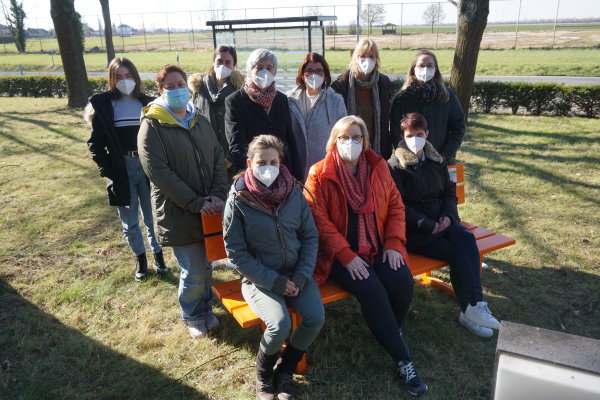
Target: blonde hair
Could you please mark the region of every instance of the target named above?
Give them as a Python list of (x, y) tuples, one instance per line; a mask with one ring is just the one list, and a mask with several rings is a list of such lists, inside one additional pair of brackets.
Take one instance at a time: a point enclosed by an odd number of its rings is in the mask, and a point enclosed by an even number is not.
[(406, 76), (406, 80), (400, 90), (406, 90), (416, 79), (414, 69), (419, 58), (424, 55), (432, 57), (434, 61), (435, 71), (434, 77), (431, 80), (435, 88), (435, 93), (434, 100), (439, 103), (445, 103), (449, 101), (450, 95), (443, 81), (443, 78), (439, 69), (437, 58), (434, 53), (426, 49), (420, 49), (414, 56), (411, 65), (408, 70)]
[(360, 71), (358, 67), (358, 59), (360, 55), (372, 49), (375, 53), (376, 59), (376, 64), (373, 71), (377, 71), (381, 63), (378, 48), (376, 44), (373, 40), (364, 38), (356, 46), (354, 50), (349, 64), (349, 68), (353, 71), (354, 75), (358, 75)]
[(362, 142), (363, 146), (362, 150), (364, 151), (370, 148), (370, 144), (369, 135), (367, 128), (362, 118), (357, 116), (351, 115), (342, 118), (336, 122), (331, 131), (330, 136), (326, 145), (326, 152), (328, 153), (332, 151), (337, 145), (337, 137), (347, 132), (349, 128), (353, 125), (358, 125), (361, 131), (363, 138)]

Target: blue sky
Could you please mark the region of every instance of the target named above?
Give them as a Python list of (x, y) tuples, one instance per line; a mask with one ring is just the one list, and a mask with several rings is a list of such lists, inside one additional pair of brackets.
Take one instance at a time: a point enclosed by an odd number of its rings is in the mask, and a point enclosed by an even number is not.
[[(133, 17), (125, 14), (140, 13), (157, 13), (146, 17), (147, 27), (159, 27), (163, 24), (164, 12), (183, 11), (179, 13), (169, 15), (170, 26), (180, 26), (187, 29), (190, 25), (190, 11), (200, 11), (210, 9), (209, 4), (226, 4), (228, 9), (239, 9), (230, 13), (227, 18), (248, 18), (273, 17), (273, 7), (290, 7), (275, 9), (275, 16), (289, 16), (302, 15), (301, 7), (325, 3), (321, 1), (309, 0), (302, 1), (296, 0), (263, 0), (251, 3), (244, 0), (207, 0), (194, 2), (189, 0), (135, 0), (121, 1), (111, 0), (111, 15), (121, 14), (124, 24), (128, 19), (139, 20), (139, 16)], [(400, 12), (403, 24), (421, 24), (423, 11), (431, 1), (423, 0), (407, 0), (401, 9), (400, 0), (373, 0), (372, 3), (386, 4), (386, 22), (400, 23)], [(560, 0), (559, 18), (573, 18), (600, 17), (600, 0)], [(521, 20), (536, 19), (554, 19), (558, 0), (521, 0)], [(27, 26), (45, 28), (52, 27), (49, 16), (50, 0), (22, 0), (29, 19)], [(516, 20), (520, 0), (491, 0), (490, 5), (490, 13), (488, 21), (493, 22)], [(356, 2), (349, 0), (330, 0), (320, 10), (322, 15), (331, 15), (335, 11), (340, 24), (347, 24), (355, 15)], [(102, 15), (99, 0), (75, 0), (75, 6), (77, 10), (91, 26), (97, 25), (97, 15)], [(441, 1), (445, 16), (444, 22), (452, 23), (455, 18), (455, 8), (450, 3)], [(196, 12), (192, 14), (196, 25), (204, 26), (209, 17), (207, 13)], [(244, 7), (254, 7), (244, 12)], [(363, 0), (363, 6), (370, 2)]]

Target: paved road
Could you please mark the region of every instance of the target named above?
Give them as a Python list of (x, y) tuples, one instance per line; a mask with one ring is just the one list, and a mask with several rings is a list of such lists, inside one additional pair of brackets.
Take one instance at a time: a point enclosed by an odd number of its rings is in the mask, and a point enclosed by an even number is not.
[[(540, 82), (551, 83), (560, 83), (568, 85), (600, 85), (600, 77), (561, 76), (497, 76), (479, 75), (475, 77), (475, 81), (517, 82), (527, 82), (536, 83)], [(293, 82), (295, 79), (295, 74), (279, 74), (276, 79), (284, 83)], [(24, 75), (34, 75), (47, 74), (61, 76), (65, 74), (62, 72), (24, 72)], [(154, 79), (156, 73), (140, 73), (142, 79)], [(106, 76), (106, 72), (88, 72), (88, 75), (96, 77), (101, 76)], [(393, 80), (404, 78), (405, 74), (392, 74), (388, 77)], [(0, 72), (0, 76), (8, 76), (19, 75), (18, 72)], [(444, 76), (444, 79), (449, 80), (449, 76)], [(337, 77), (337, 74), (333, 74), (333, 78)]]

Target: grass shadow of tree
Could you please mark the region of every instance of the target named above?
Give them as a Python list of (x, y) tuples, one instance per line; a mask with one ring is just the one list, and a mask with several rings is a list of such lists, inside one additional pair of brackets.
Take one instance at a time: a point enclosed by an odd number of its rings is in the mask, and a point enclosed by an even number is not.
[(72, 328), (68, 327), (21, 296), (18, 291), (4, 280), (0, 278), (0, 320), (9, 321), (0, 332), (0, 346), (2, 353), (0, 375), (0, 393), (2, 398), (27, 399), (62, 399), (67, 398), (92, 399), (137, 398), (154, 399), (175, 398), (198, 399), (207, 399), (208, 396), (196, 389), (165, 375), (161, 371), (118, 353)]

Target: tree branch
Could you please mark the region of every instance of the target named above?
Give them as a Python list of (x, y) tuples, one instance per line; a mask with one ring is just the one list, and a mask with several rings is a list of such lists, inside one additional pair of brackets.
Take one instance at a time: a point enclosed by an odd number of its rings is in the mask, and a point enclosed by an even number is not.
[(446, 0), (449, 2), (454, 5), (454, 6), (458, 8), (459, 4), (459, 1), (453, 0)]

